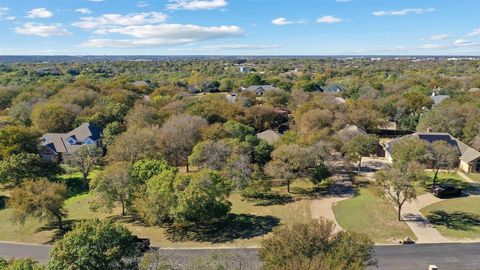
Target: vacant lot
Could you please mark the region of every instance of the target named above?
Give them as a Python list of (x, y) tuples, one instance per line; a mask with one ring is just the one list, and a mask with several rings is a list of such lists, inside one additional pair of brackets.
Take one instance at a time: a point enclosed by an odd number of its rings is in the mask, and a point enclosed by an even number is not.
[(431, 223), (435, 225), (439, 232), (446, 237), (457, 239), (480, 239), (480, 198), (476, 197), (464, 197), (462, 198), (448, 199), (421, 209), (421, 212), (428, 218)]
[[(244, 201), (239, 194), (232, 194), (230, 199), (232, 203), (232, 215), (224, 222), (212, 228), (197, 228), (192, 231), (176, 232), (167, 228), (147, 226), (131, 216), (120, 217), (120, 208), (115, 209), (110, 213), (94, 212), (89, 209), (93, 199), (89, 193), (78, 192), (64, 202), (68, 215), (67, 224), (71, 225), (81, 220), (99, 218), (99, 219), (112, 218), (125, 224), (132, 232), (140, 237), (149, 238), (153, 245), (163, 247), (193, 247), (224, 246), (258, 246), (261, 239), (276, 227), (297, 222), (305, 222), (310, 220), (310, 201), (303, 193), (310, 193), (311, 185), (300, 180), (292, 185), (292, 190), (302, 192), (298, 194), (293, 194), (291, 198), (284, 193), (285, 187), (280, 187), (273, 189), (278, 191), (270, 200), (254, 201)], [(0, 240), (25, 242), (42, 244), (49, 243), (62, 236), (58, 231), (35, 219), (29, 219), (23, 224), (17, 224), (12, 222), (12, 209), (0, 208)], [(65, 175), (64, 179), (71, 179)]]
[(392, 204), (382, 197), (375, 194), (367, 188), (361, 188), (354, 198), (339, 202), (333, 207), (334, 213), (337, 221), (342, 228), (366, 234), (378, 243), (387, 243), (398, 242), (395, 240), (407, 238), (416, 239), (413, 233), (405, 222), (401, 222), (397, 221), (397, 214)]

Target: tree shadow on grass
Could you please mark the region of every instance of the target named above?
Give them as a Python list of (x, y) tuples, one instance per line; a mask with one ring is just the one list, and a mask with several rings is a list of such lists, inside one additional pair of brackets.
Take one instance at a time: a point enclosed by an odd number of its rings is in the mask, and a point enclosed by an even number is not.
[(476, 227), (480, 228), (480, 216), (474, 214), (463, 212), (456, 211), (451, 213), (443, 211), (435, 211), (426, 217), (433, 225), (441, 225), (446, 227), (450, 229), (466, 231), (474, 229)]
[(47, 224), (36, 229), (36, 233), (44, 231), (53, 231), (53, 234), (50, 240), (44, 243), (45, 244), (50, 245), (63, 238), (65, 234), (73, 229), (77, 223), (78, 223), (84, 220), (77, 220), (71, 219), (69, 220), (64, 220), (63, 223), (63, 228), (59, 230), (58, 224), (53, 222), (51, 222)]
[(2, 210), (6, 208), (6, 204), (8, 197), (6, 196), (0, 195), (0, 210)]
[(167, 228), (167, 238), (172, 241), (191, 241), (215, 243), (222, 243), (229, 242), (240, 239), (249, 239), (255, 237), (264, 235), (270, 232), (280, 224), (280, 219), (272, 216), (257, 216), (245, 214), (229, 214), (226, 218), (214, 224), (206, 225), (196, 225), (185, 228), (179, 228), (172, 226)]
[(265, 194), (261, 194), (254, 196), (256, 197), (249, 199), (254, 202), (255, 202), (255, 206), (263, 206), (282, 205), (286, 205), (286, 204), (294, 202), (295, 200), (292, 196), (287, 194), (271, 193), (263, 193)]

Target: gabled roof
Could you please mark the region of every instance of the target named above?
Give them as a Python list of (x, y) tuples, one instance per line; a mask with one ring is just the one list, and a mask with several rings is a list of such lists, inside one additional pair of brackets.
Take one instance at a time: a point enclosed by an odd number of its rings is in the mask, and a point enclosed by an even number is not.
[(477, 151), (453, 136), (448, 133), (421, 132), (418, 132), (413, 134), (405, 136), (396, 140), (394, 140), (387, 144), (386, 151), (391, 152), (395, 143), (400, 140), (410, 137), (415, 137), (424, 141), (431, 143), (438, 141), (444, 141), (454, 148), (458, 150), (459, 155), (459, 159), (467, 163), (469, 163), (480, 158), (480, 152)]
[(331, 86), (327, 86), (321, 87), (321, 91), (325, 93), (338, 93), (344, 90), (343, 89), (341, 86), (337, 85), (333, 85)]
[(266, 141), (270, 144), (272, 144), (276, 142), (282, 135), (279, 132), (269, 129), (265, 131), (257, 134), (257, 137)]
[(437, 95), (435, 96), (431, 96), (432, 102), (433, 100), (434, 105), (437, 105), (444, 101), (446, 99), (450, 97), (447, 95)]
[(265, 91), (269, 91), (279, 89), (271, 85), (253, 85), (244, 89), (244, 91), (254, 92)]
[[(101, 137), (102, 131), (99, 127), (93, 124), (87, 123), (82, 124), (82, 125), (67, 133), (48, 133), (43, 136), (42, 145), (49, 148), (57, 153), (72, 153), (76, 151), (83, 146), (86, 141), (90, 139), (94, 142), (98, 141)], [(78, 142), (75, 144), (71, 144), (68, 142), (70, 137), (74, 139)]]

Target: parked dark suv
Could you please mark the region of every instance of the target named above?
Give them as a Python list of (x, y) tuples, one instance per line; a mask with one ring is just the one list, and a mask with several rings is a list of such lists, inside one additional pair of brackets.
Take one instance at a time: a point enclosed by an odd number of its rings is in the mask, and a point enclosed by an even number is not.
[(437, 197), (440, 198), (456, 197), (460, 197), (462, 194), (462, 189), (453, 186), (445, 183), (443, 183), (438, 186), (432, 189), (432, 194)]

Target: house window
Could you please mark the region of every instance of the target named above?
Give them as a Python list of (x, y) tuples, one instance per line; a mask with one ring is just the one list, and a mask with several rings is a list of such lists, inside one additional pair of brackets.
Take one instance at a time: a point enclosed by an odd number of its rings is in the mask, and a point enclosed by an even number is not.
[(77, 143), (77, 142), (74, 138), (70, 137), (67, 139), (67, 140), (70, 145), (73, 145)]
[(85, 142), (85, 144), (89, 145), (94, 144), (94, 141), (90, 138), (88, 138)]
[(480, 160), (478, 160), (476, 164), (475, 172), (476, 170), (476, 172), (480, 172)]

